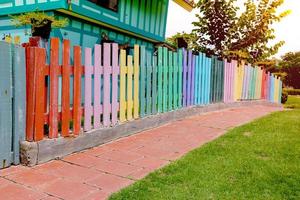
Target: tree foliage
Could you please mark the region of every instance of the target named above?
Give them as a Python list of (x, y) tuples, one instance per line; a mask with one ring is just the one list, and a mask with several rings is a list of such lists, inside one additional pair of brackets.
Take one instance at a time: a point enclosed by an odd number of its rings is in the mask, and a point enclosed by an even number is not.
[[(237, 0), (199, 0), (196, 6), (199, 12), (196, 16), (198, 20), (192, 24), (196, 27), (191, 34), (184, 33), (184, 37), (189, 38), (189, 47), (195, 50), (197, 50), (222, 57), (241, 59), (245, 59), (251, 63), (262, 61), (277, 53), (279, 49), (284, 43), (284, 41), (280, 41), (273, 45), (269, 45), (271, 41), (275, 39), (273, 24), (279, 21), (289, 13), (289, 11), (285, 11), (277, 15), (277, 10), (284, 2), (284, 0), (245, 0), (244, 6), (245, 10), (242, 12), (240, 8), (236, 6)], [(173, 40), (181, 35), (177, 34), (170, 39)]]
[(283, 82), (286, 87), (299, 88), (300, 88), (300, 52), (289, 52), (282, 56), (280, 61), (279, 59), (277, 67), (270, 70), (274, 73), (281, 74), (283, 78)]
[(197, 41), (198, 45), (197, 50), (204, 51), (209, 54), (215, 54), (223, 57), (224, 51), (228, 50), (228, 46), (231, 42), (232, 38), (234, 34), (232, 31), (237, 19), (236, 15), (238, 8), (234, 4), (235, 0), (199, 0), (196, 7), (200, 10), (199, 14), (195, 14), (199, 21), (193, 22), (195, 29), (192, 31), (197, 35), (198, 39)]

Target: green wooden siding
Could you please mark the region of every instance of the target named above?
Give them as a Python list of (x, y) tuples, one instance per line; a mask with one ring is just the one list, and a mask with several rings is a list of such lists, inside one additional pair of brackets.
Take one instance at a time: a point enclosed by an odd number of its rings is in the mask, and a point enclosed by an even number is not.
[(99, 6), (86, 0), (71, 0), (71, 5), (68, 5), (66, 0), (2, 0), (0, 4), (0, 15), (4, 16), (10, 14), (15, 14), (32, 11), (36, 10), (36, 9), (48, 11), (53, 10), (57, 10), (64, 13), (72, 15), (79, 18), (86, 17), (80, 21), (85, 21), (88, 19), (95, 22), (99, 22), (102, 26), (120, 31), (132, 35), (148, 40), (157, 41), (163, 41), (165, 37), (165, 29), (167, 17), (168, 4), (169, 0), (119, 0), (118, 13)]

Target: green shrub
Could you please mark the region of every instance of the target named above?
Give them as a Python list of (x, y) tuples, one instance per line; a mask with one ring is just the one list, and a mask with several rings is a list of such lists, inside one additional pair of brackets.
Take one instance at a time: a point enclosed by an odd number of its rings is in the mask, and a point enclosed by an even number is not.
[(282, 93), (281, 99), (281, 103), (284, 104), (286, 103), (288, 99), (288, 94), (289, 96), (288, 92), (284, 91)]
[(289, 96), (290, 95), (300, 95), (300, 89), (285, 88), (284, 87), (283, 92), (287, 92)]

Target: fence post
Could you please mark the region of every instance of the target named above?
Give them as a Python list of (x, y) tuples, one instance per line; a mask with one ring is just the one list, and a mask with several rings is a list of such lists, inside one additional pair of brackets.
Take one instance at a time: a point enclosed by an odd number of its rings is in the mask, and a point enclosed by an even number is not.
[(13, 86), (14, 84), (13, 91), (13, 99), (14, 97), (13, 106), (13, 128), (14, 126), (13, 133), (13, 148), (14, 156), (13, 160), (14, 164), (19, 164), (19, 142), (24, 140), (26, 124), (25, 122), (26, 120), (26, 81), (25, 58), (25, 53), (24, 49), (20, 46), (16, 45), (15, 47), (14, 45), (13, 58), (13, 81), (14, 79)]

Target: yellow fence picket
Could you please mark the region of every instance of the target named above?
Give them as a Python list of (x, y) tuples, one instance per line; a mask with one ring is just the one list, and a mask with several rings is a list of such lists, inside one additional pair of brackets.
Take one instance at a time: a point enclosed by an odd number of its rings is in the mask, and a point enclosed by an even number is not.
[(133, 68), (132, 61), (132, 57), (130, 54), (127, 58), (127, 90), (127, 120), (131, 120), (132, 119), (133, 103), (133, 99), (132, 84)]
[(126, 108), (126, 99), (125, 93), (126, 87), (125, 82), (126, 84), (126, 75), (127, 71), (126, 62), (126, 52), (125, 50), (121, 50), (120, 53), (120, 110), (119, 112), (120, 122), (125, 122), (126, 120), (126, 112), (125, 114)]

